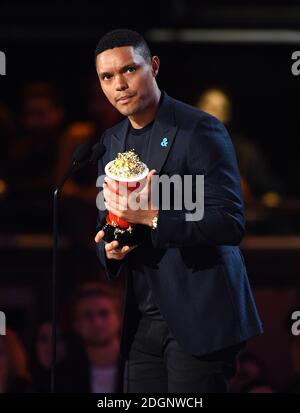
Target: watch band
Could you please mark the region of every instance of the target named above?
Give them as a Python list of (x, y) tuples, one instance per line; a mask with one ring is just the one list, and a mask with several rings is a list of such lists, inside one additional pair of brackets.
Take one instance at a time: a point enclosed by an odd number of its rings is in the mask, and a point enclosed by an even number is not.
[(157, 229), (158, 221), (158, 213), (157, 215), (153, 217), (151, 227), (152, 231), (153, 230)]

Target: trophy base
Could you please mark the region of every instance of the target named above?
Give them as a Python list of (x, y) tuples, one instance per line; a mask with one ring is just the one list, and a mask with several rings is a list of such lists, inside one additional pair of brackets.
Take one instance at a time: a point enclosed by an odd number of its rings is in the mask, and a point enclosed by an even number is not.
[(104, 231), (104, 235), (103, 240), (110, 243), (115, 240), (119, 242), (119, 247), (128, 246), (132, 246), (140, 244), (146, 237), (147, 229), (144, 225), (136, 224), (132, 225), (127, 228), (120, 228), (122, 227), (112, 225), (108, 223), (105, 217), (101, 222), (98, 228)]

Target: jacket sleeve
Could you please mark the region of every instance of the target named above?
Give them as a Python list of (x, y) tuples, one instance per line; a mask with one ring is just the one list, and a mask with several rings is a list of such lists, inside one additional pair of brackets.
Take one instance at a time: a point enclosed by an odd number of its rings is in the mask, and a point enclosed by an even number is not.
[[(106, 256), (105, 247), (105, 242), (103, 241), (99, 243), (96, 243), (96, 249), (97, 255), (105, 271), (107, 278), (110, 280), (118, 277), (127, 261), (127, 254), (123, 260), (108, 259)], [(101, 222), (108, 212), (107, 210), (103, 210), (98, 208), (98, 214), (97, 221), (96, 232), (100, 231), (101, 227)], [(101, 158), (98, 163), (98, 178), (106, 173), (104, 171), (103, 158)], [(99, 189), (99, 194), (103, 189), (102, 185)], [(101, 140), (104, 141), (104, 135)]]
[[(96, 244), (96, 247), (97, 255), (105, 271), (107, 278), (110, 280), (117, 278), (120, 274), (127, 260), (127, 255), (123, 260), (119, 260), (109, 259), (106, 257), (105, 246), (105, 242), (101, 242)], [(100, 228), (97, 224), (97, 232), (101, 229)]]
[(205, 114), (205, 116), (191, 132), (192, 136), (189, 143), (187, 164), (189, 173), (193, 178), (193, 196), (196, 190), (195, 175), (204, 175), (204, 216), (198, 220), (186, 221), (186, 213), (192, 212), (183, 208), (179, 210), (163, 210), (159, 204), (158, 224), (157, 229), (151, 232), (152, 243), (155, 248), (180, 247), (192, 246), (197, 244), (208, 245), (236, 245), (240, 243), (244, 234), (245, 226), (242, 195), (240, 181), (240, 177), (234, 149), (230, 138), (223, 124), (213, 117)]

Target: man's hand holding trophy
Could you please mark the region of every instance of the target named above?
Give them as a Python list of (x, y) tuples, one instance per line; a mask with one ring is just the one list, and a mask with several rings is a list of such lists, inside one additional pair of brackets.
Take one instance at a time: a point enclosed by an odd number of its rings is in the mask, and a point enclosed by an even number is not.
[(150, 228), (154, 228), (153, 224), (157, 218), (158, 210), (152, 205), (151, 193), (151, 189), (152, 178), (156, 171), (154, 169), (149, 172), (148, 168), (140, 159), (133, 149), (122, 153), (118, 153), (116, 159), (108, 163), (105, 167), (105, 172), (106, 176), (103, 185), (104, 203), (108, 213), (101, 223), (101, 230), (96, 234), (95, 241), (97, 242), (106, 241), (105, 247), (107, 258), (122, 259), (129, 252), (140, 244), (145, 237), (145, 233)]

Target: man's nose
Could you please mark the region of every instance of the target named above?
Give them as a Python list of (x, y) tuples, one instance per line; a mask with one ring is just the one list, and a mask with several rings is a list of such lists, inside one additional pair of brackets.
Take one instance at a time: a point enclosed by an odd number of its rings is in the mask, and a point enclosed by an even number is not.
[(128, 85), (124, 76), (120, 74), (116, 77), (116, 84), (115, 86), (117, 91), (123, 91), (127, 89), (128, 87)]

